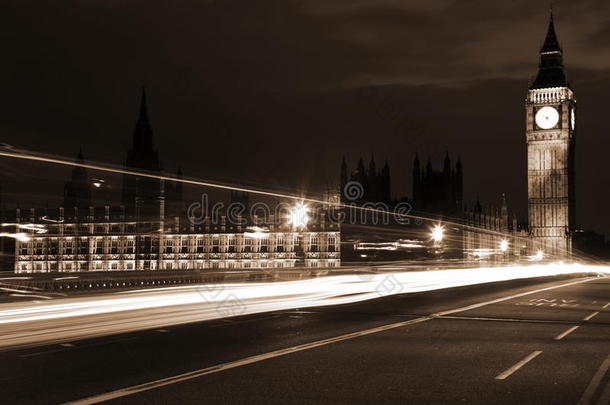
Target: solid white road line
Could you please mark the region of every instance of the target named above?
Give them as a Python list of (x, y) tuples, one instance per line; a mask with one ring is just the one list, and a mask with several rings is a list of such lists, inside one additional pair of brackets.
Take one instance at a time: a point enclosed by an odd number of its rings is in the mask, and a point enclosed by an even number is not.
[(572, 327), (555, 337), (554, 340), (560, 340), (566, 336), (571, 333), (575, 330), (579, 328), (579, 326), (576, 326)]
[(597, 315), (599, 314), (599, 312), (595, 312), (591, 314), (584, 318), (583, 320), (587, 321), (591, 319)]
[(605, 309), (609, 307), (610, 306), (610, 302), (609, 302), (605, 305), (604, 305), (603, 309)]
[(542, 353), (542, 351), (534, 351), (523, 359), (514, 365), (497, 376), (494, 378), (500, 380), (504, 380), (526, 364), (533, 359)]
[(241, 359), (236, 361), (224, 363), (182, 374), (101, 394), (66, 403), (70, 405), (84, 405), (93, 404), (118, 398), (188, 380), (230, 369), (285, 355), (355, 338), (428, 321), (442, 316), (465, 311), (537, 293), (574, 285), (598, 279), (596, 276), (571, 282), (530, 291), (458, 308), (437, 313), (427, 316), (356, 332), (274, 351)]
[(595, 393), (597, 390), (610, 366), (610, 354), (604, 361), (595, 374), (587, 387), (577, 405), (587, 405), (591, 404)]

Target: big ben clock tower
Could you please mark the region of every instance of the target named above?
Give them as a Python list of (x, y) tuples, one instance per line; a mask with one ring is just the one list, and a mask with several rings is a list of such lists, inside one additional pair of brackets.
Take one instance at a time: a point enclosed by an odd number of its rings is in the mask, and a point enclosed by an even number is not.
[(545, 256), (564, 257), (571, 255), (571, 236), (574, 225), (574, 182), (575, 112), (576, 100), (567, 80), (563, 65), (562, 52), (555, 33), (553, 17), (551, 12), (547, 35), (540, 51), (539, 71), (536, 78), (529, 88), (526, 103), (526, 128), (528, 159), (528, 210), (529, 228), (534, 250), (544, 252)]

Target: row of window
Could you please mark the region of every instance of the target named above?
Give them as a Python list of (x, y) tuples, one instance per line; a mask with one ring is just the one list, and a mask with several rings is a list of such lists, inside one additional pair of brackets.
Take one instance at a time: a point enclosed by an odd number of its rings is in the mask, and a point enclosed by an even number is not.
[[(199, 238), (179, 237), (163, 239), (161, 253), (217, 253), (226, 252), (230, 253), (239, 252), (292, 252), (297, 247), (301, 247), (306, 251), (324, 251), (335, 252), (337, 248), (337, 236), (333, 234), (310, 234), (300, 238), (298, 236), (277, 234), (272, 237), (254, 238), (229, 235)], [(65, 255), (80, 254), (132, 254), (136, 252), (136, 239), (100, 238), (79, 238), (71, 239), (53, 238), (36, 238), (29, 242), (22, 242), (17, 244), (17, 252), (21, 255), (41, 255), (48, 254), (52, 255), (61, 254)], [(159, 252), (160, 241), (149, 237), (139, 238), (137, 245), (137, 251), (143, 253)]]
[[(63, 271), (67, 272), (88, 271), (105, 271), (138, 270), (186, 270), (195, 269), (199, 270), (208, 269), (245, 269), (268, 268), (288, 268), (295, 267), (297, 261), (293, 259), (286, 260), (221, 260), (205, 261), (201, 260), (193, 261), (142, 261), (137, 267), (135, 261), (102, 261), (88, 262), (84, 261), (44, 262), (18, 262), (16, 266), (17, 272), (23, 273), (36, 272), (46, 272)], [(330, 259), (328, 260), (305, 260), (305, 267), (338, 267), (341, 262), (337, 259)]]

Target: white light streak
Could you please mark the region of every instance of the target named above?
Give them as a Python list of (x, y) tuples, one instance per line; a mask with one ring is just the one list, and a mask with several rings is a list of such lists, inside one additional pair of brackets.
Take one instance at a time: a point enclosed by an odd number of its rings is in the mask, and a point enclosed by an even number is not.
[(4, 332), (0, 347), (40, 344), (45, 342), (106, 335), (131, 331), (220, 318), (227, 316), (218, 310), (220, 305), (240, 305), (242, 315), (288, 309), (344, 304), (379, 297), (378, 287), (389, 275), (401, 287), (393, 290), (402, 294), (517, 279), (583, 273), (610, 274), (610, 267), (553, 263), (555, 264), (502, 267), (484, 267), (460, 269), (382, 273), (366, 275), (340, 275), (285, 282), (199, 285), (128, 291), (120, 293), (81, 297), (68, 297), (56, 298), (45, 303), (25, 302), (0, 304), (0, 323)]
[(13, 238), (21, 242), (26, 242), (30, 241), (30, 237), (25, 233), (0, 233), (0, 237), (8, 237)]

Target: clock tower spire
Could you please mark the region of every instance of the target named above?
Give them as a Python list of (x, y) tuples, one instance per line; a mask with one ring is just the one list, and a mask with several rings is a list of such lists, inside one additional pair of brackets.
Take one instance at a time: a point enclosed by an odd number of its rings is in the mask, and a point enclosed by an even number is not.
[(571, 254), (571, 238), (574, 226), (574, 160), (575, 138), (575, 111), (576, 101), (565, 72), (562, 52), (555, 30), (553, 15), (551, 11), (546, 37), (540, 51), (539, 69), (536, 77), (529, 87), (526, 102), (526, 133), (528, 156), (528, 209), (529, 229), (533, 242), (533, 252), (542, 251), (546, 256), (557, 257), (565, 257)]

